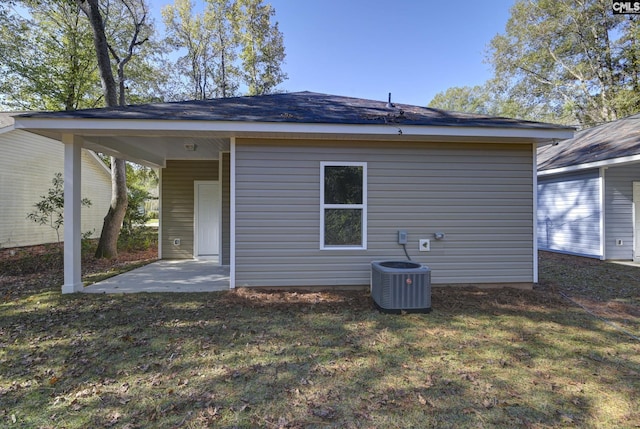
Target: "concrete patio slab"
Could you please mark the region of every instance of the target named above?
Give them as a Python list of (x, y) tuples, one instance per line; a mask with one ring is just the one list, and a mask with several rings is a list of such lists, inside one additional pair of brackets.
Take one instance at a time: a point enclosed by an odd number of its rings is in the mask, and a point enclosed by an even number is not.
[(84, 288), (83, 293), (99, 293), (103, 294), (122, 293), (160, 292), (211, 292), (229, 290), (230, 283), (229, 266), (220, 266), (216, 260), (161, 260), (142, 267), (93, 284)]

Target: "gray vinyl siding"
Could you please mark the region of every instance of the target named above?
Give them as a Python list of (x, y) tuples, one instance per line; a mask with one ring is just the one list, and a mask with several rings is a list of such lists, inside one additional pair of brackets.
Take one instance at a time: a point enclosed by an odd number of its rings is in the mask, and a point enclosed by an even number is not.
[(230, 153), (226, 152), (221, 154), (221, 158), (222, 202), (222, 265), (230, 265), (230, 182)]
[[(402, 247), (397, 244), (397, 229), (407, 230), (409, 241), (407, 249), (412, 259), (428, 265), (432, 270), (432, 283), (437, 284), (527, 283), (533, 282), (533, 148), (529, 145), (512, 145), (432, 143), (328, 142), (311, 141), (281, 142), (238, 139), (236, 147), (236, 286), (302, 286), (365, 285), (369, 283), (371, 261), (405, 259)], [(368, 162), (368, 248), (364, 250), (320, 250), (319, 236), (320, 214), (320, 161)], [(418, 241), (422, 238), (431, 238), (431, 252), (418, 252)], [(433, 240), (434, 232), (444, 232), (447, 237), (441, 241)]]
[[(612, 167), (608, 168), (605, 173), (605, 259), (622, 260), (633, 259), (633, 181), (640, 181), (640, 170), (637, 165), (628, 165), (630, 166)], [(615, 245), (618, 239), (624, 241), (622, 246)]]
[[(162, 244), (162, 258), (167, 259), (186, 259), (193, 258), (194, 252), (194, 181), (200, 180), (219, 181), (219, 160), (169, 160), (162, 172)], [(179, 238), (181, 242), (179, 246), (173, 244), (175, 238)]]
[(600, 220), (601, 214), (599, 170), (595, 169), (590, 171), (549, 177), (543, 176), (538, 178), (538, 204), (537, 213), (538, 249), (571, 253), (593, 257), (601, 257)]

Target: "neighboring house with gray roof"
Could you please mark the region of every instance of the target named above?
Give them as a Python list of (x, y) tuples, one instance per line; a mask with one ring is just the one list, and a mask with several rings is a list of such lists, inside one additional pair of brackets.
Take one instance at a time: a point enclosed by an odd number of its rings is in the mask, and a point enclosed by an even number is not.
[(577, 132), (574, 138), (538, 148), (538, 208), (537, 212), (538, 244), (540, 249), (574, 254), (608, 260), (640, 260), (640, 113), (629, 117)]
[[(573, 136), (573, 130), (564, 126), (451, 112), (399, 104), (307, 92), (48, 113), (31, 113), (17, 118), (16, 127), (65, 142), (68, 158), (66, 173), (71, 178), (79, 171), (77, 150), (82, 146), (161, 169), (159, 248), (161, 258), (213, 258), (212, 264), (230, 265), (230, 287), (332, 287), (369, 285), (371, 261), (404, 258), (403, 248), (398, 244), (398, 230), (408, 231), (407, 252), (413, 260), (431, 267), (434, 285), (485, 285), (530, 286), (537, 281), (537, 258), (535, 234), (535, 150), (538, 144)], [(68, 230), (63, 292), (82, 291), (76, 232)], [(71, 184), (68, 191), (77, 195), (69, 207), (69, 218), (78, 219), (79, 196)], [(420, 251), (419, 239), (431, 239), (430, 251)]]
[[(37, 224), (27, 218), (27, 214), (33, 211), (35, 203), (41, 200), (41, 196), (47, 194), (55, 174), (64, 172), (64, 147), (59, 141), (21, 130), (14, 129), (14, 117), (17, 113), (0, 113), (0, 248), (11, 248), (57, 242), (57, 235), (51, 227)], [(81, 156), (82, 168), (82, 195), (89, 198), (92, 203), (91, 207), (82, 208), (81, 232), (94, 232), (94, 236), (100, 235), (103, 219), (109, 208), (111, 196), (111, 186), (110, 171), (94, 153), (84, 149)]]

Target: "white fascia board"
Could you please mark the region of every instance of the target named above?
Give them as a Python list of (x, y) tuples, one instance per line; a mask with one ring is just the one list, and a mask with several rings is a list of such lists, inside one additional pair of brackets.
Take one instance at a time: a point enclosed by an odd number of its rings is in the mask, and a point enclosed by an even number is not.
[(574, 165), (547, 170), (539, 171), (537, 176), (543, 176), (573, 172), (589, 169), (623, 165), (636, 163), (640, 162), (640, 154), (625, 157), (615, 158), (599, 161)]
[(517, 138), (542, 140), (565, 139), (573, 137), (573, 130), (561, 128), (466, 127), (450, 126), (425, 126), (394, 124), (324, 124), (265, 122), (220, 121), (151, 120), (81, 119), (26, 118), (16, 118), (16, 128), (39, 130), (74, 132), (81, 134), (91, 131), (103, 133), (142, 132), (215, 132), (233, 135), (254, 133), (259, 134), (271, 133), (278, 134), (289, 133), (293, 134), (362, 135), (397, 136), (454, 137)]
[(13, 124), (0, 128), (0, 134), (1, 134), (12, 131), (16, 128), (15, 127)]

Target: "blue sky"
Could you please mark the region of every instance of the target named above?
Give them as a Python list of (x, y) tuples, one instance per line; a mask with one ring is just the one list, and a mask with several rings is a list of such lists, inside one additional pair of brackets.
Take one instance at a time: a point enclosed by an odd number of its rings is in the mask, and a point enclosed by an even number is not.
[[(411, 0), (264, 0), (275, 8), (277, 20), (283, 36), (287, 56), (283, 67), (289, 78), (279, 88), (291, 92), (305, 90), (354, 97), (385, 100), (390, 91), (394, 102), (418, 105), (427, 105), (436, 94), (454, 86), (470, 86), (481, 84), (491, 77), (491, 67), (484, 62), (487, 45), (495, 35), (503, 32), (514, 0), (463, 0), (455, 1)], [(159, 10), (162, 5), (171, 4), (171, 0), (151, 0), (157, 27), (162, 28)], [(202, 4), (204, 0), (192, 0), (197, 4)]]

